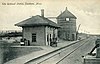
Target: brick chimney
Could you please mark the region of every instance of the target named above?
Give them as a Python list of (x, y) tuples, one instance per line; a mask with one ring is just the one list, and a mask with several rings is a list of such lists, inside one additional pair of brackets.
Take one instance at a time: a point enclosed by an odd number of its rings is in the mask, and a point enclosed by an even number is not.
[(44, 17), (44, 9), (41, 9), (41, 16)]

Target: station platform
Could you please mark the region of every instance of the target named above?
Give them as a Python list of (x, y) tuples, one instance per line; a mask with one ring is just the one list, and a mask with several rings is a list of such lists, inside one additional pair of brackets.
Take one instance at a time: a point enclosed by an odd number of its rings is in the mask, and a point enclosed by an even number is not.
[[(38, 51), (34, 52), (31, 53), (20, 57), (9, 61), (3, 64), (26, 64), (32, 60), (34, 60), (44, 56), (51, 53), (61, 49), (61, 48), (69, 46), (74, 44), (80, 41), (78, 40), (76, 41), (59, 41), (59, 44), (58, 42), (57, 47), (45, 46), (36, 46), (34, 47), (39, 47), (43, 49), (43, 50)], [(31, 46), (25, 46), (28, 47), (33, 47)], [(15, 47), (19, 47), (21, 46), (17, 46)], [(26, 49), (25, 51), (27, 51)], [(36, 64), (37, 64), (37, 63), (36, 62)]]

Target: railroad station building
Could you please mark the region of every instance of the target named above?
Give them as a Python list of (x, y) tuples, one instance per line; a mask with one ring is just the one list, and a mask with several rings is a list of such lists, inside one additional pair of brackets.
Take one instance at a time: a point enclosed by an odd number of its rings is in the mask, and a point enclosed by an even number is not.
[(17, 26), (22, 27), (23, 37), (24, 38), (30, 41), (30, 45), (41, 45), (45, 46), (46, 45), (50, 45), (50, 39), (55, 38), (57, 38), (57, 33), (58, 25), (54, 22), (50, 20), (49, 19), (44, 17), (44, 11), (42, 8), (41, 13), (41, 17), (40, 15), (32, 16), (32, 17), (25, 20), (14, 25)]
[(57, 19), (57, 24), (62, 28), (58, 29), (58, 37), (65, 40), (69, 40), (73, 41), (76, 40), (76, 19), (77, 19), (69, 10), (68, 12), (67, 6), (65, 10), (65, 11), (60, 14), (56, 19)]

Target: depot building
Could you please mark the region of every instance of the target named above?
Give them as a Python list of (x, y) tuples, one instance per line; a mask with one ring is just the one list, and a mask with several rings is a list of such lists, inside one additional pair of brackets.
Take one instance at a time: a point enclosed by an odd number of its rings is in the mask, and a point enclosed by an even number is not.
[(57, 24), (56, 23), (52, 21), (47, 18), (44, 17), (44, 10), (41, 10), (41, 17), (40, 15), (32, 16), (32, 17), (20, 22), (14, 25), (17, 26), (22, 27), (23, 37), (24, 38), (30, 41), (30, 45), (44, 45), (42, 46), (46, 45), (50, 45), (50, 39), (54, 38), (58, 38), (57, 35), (57, 29), (59, 28)]

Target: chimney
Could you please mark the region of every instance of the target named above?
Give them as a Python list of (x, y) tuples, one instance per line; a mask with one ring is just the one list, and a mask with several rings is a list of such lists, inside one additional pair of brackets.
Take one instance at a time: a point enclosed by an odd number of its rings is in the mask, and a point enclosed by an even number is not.
[(66, 9), (64, 10), (67, 10), (67, 6)]
[(41, 16), (44, 17), (44, 9), (41, 9)]

